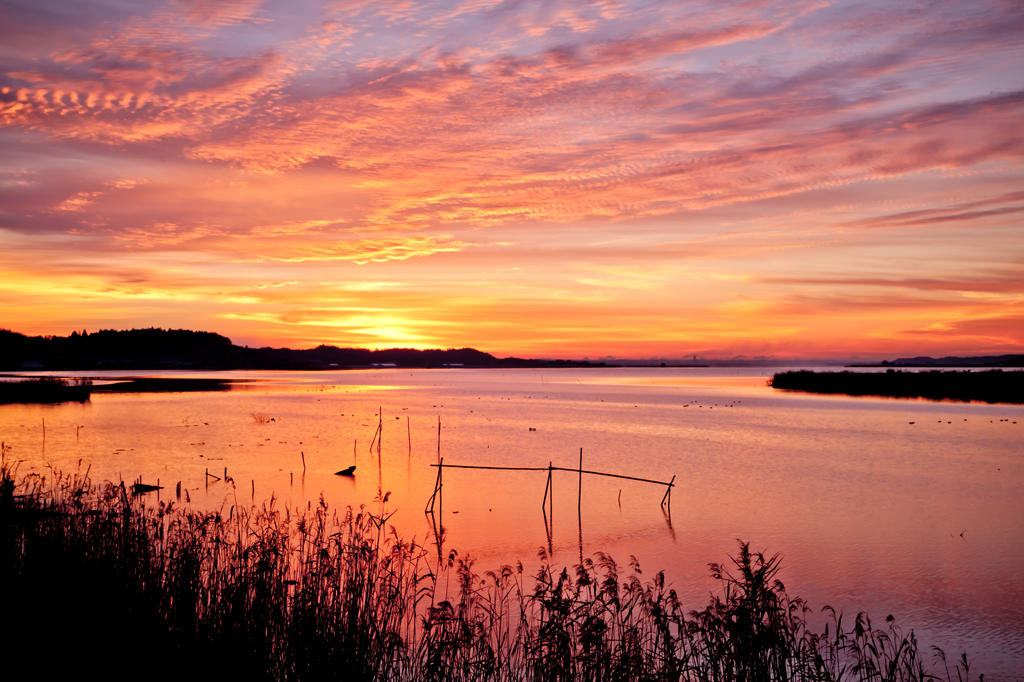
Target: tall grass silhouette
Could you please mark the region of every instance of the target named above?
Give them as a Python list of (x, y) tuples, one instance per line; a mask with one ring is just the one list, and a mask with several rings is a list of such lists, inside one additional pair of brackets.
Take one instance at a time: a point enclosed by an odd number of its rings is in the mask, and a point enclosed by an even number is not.
[(44, 376), (36, 378), (0, 381), (0, 404), (17, 403), (44, 403), (83, 402), (89, 399), (93, 386), (92, 381), (85, 378), (64, 378)]
[(541, 549), (541, 568), (532, 577), (518, 564), (480, 573), (471, 558), (400, 538), (388, 524), (385, 507), (334, 512), (322, 500), (303, 509), (278, 509), (273, 499), (258, 507), (209, 514), (130, 495), (123, 484), (94, 485), (83, 475), (18, 476), (5, 448), (1, 506), (4, 648), (50, 675), (106, 667), (159, 679), (189, 677), (265, 680), (577, 680), (757, 682), (775, 680), (880, 682), (969, 679), (966, 657), (946, 667), (943, 656), (928, 665), (913, 634), (904, 635), (890, 618), (881, 629), (860, 613), (848, 629), (837, 613), (820, 632), (807, 626), (808, 604), (789, 596), (779, 578), (780, 562), (740, 544), (731, 564), (710, 566), (721, 587), (704, 609), (686, 611), (661, 572), (645, 581), (634, 559), (626, 570), (601, 552), (572, 569), (557, 567)]

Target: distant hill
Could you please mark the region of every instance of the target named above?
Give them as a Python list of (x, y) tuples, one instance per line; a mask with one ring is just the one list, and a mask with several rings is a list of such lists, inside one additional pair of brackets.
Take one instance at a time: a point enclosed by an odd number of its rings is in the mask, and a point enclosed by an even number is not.
[(607, 363), (596, 363), (562, 360), (541, 360), (497, 357), (471, 348), (439, 350), (420, 350), (404, 348), (372, 350), (321, 345), (313, 349), (253, 348), (233, 345), (227, 337), (211, 332), (150, 328), (120, 331), (102, 330), (94, 333), (74, 332), (68, 337), (48, 336), (31, 337), (8, 330), (0, 330), (0, 371), (49, 370), (53, 371), (206, 369), (213, 370), (246, 369), (318, 370), (394, 366), (408, 368), (472, 367), (528, 368), (533, 367), (607, 367)]
[(998, 368), (1003, 367), (1024, 367), (1024, 354), (1009, 354), (1008, 355), (990, 356), (958, 357), (954, 356), (944, 357), (938, 359), (922, 356), (911, 358), (900, 358), (894, 361), (883, 361), (877, 364), (858, 364), (849, 366), (914, 367), (959, 367), (963, 368), (976, 367)]

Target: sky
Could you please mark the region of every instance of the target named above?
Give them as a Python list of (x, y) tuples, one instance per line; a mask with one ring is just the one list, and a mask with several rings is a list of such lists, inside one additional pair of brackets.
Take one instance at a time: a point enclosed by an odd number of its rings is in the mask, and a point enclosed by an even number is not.
[(0, 327), (34, 335), (156, 326), (216, 331), (248, 346), (471, 347), (503, 356), (546, 357), (882, 358), (1024, 352), (1024, 4), (1017, 0), (660, 2), (600, 1), (213, 0), (3, 0), (0, 13)]

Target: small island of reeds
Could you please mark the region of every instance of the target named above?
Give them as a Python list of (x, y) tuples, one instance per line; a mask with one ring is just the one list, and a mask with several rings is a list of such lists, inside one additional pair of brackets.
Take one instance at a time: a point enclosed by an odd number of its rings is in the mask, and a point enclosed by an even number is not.
[(889, 617), (879, 628), (863, 612), (850, 619), (825, 607), (827, 624), (818, 630), (809, 625), (810, 605), (788, 594), (780, 578), (780, 560), (741, 545), (729, 565), (710, 565), (721, 589), (703, 607), (687, 610), (660, 572), (645, 578), (634, 560), (628, 572), (602, 553), (571, 569), (561, 569), (541, 550), (541, 567), (532, 576), (519, 564), (480, 573), (471, 558), (435, 545), (403, 540), (388, 525), (385, 509), (333, 512), (324, 503), (297, 510), (278, 510), (272, 500), (262, 506), (211, 513), (192, 510), (175, 501), (152, 504), (122, 483), (93, 485), (86, 476), (18, 476), (6, 458), (0, 502), (0, 568), (4, 577), (3, 643), (10, 655), (52, 677), (65, 677), (91, 667), (116, 677), (139, 676), (149, 679), (341, 680), (732, 681), (972, 681), (966, 656), (946, 662), (944, 654), (924, 648)]
[(236, 384), (249, 383), (244, 379), (145, 377), (127, 377), (104, 383), (96, 384), (89, 378), (65, 378), (48, 376), (28, 378), (14, 377), (9, 380), (0, 380), (0, 404), (23, 403), (47, 404), (67, 402), (85, 402), (95, 393), (120, 394), (229, 391)]
[(52, 377), (41, 377), (37, 378), (0, 381), (0, 404), (25, 403), (44, 403), (83, 402), (89, 399), (92, 389), (92, 382), (87, 379), (67, 379)]
[(933, 400), (975, 401), (1024, 404), (1024, 371), (1003, 371), (998, 369), (982, 371), (960, 370), (907, 371), (889, 369), (884, 372), (819, 372), (804, 370), (776, 373), (770, 383), (773, 388), (817, 393), (906, 398), (923, 398)]

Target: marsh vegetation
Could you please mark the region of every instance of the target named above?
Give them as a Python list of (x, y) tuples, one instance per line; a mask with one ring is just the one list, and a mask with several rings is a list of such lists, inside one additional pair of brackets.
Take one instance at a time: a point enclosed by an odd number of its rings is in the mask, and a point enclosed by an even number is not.
[(82, 402), (89, 399), (93, 388), (92, 381), (85, 379), (68, 379), (53, 377), (40, 377), (28, 379), (16, 379), (0, 381), (0, 404), (23, 403), (41, 403)]
[(884, 372), (819, 372), (807, 370), (790, 371), (774, 374), (770, 384), (773, 388), (795, 390), (815, 393), (906, 398), (924, 398), (934, 400), (981, 401), (992, 403), (1024, 403), (1024, 371), (994, 369), (982, 371), (956, 370), (908, 371), (889, 369)]
[(819, 630), (809, 626), (810, 604), (789, 595), (780, 579), (780, 557), (761, 554), (742, 542), (730, 564), (710, 566), (721, 588), (703, 608), (687, 609), (660, 572), (647, 577), (633, 560), (627, 570), (602, 553), (571, 569), (560, 568), (542, 552), (540, 567), (532, 576), (521, 564), (480, 572), (471, 558), (433, 544), (404, 540), (389, 526), (386, 508), (333, 511), (324, 502), (301, 509), (277, 509), (273, 499), (262, 506), (203, 513), (169, 502), (147, 503), (145, 496), (132, 496), (123, 483), (92, 485), (87, 475), (19, 476), (5, 450), (0, 526), (5, 584), (4, 647), (55, 674), (108, 665), (162, 679), (185, 675), (244, 679), (449, 680), (829, 680), (962, 680), (971, 679), (966, 658), (946, 663), (943, 652), (927, 652), (889, 617), (880, 628), (862, 613), (851, 619), (826, 608), (827, 624)]

